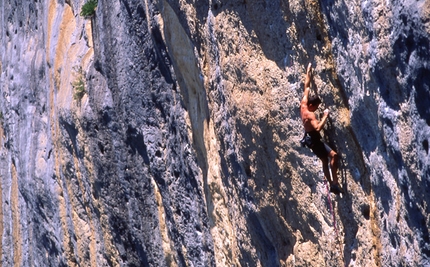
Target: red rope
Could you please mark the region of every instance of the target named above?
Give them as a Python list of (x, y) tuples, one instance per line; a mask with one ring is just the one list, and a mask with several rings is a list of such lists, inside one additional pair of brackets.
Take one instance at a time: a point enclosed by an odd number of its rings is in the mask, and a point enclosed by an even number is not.
[(329, 203), (330, 211), (332, 215), (333, 225), (334, 228), (336, 233), (336, 237), (338, 238), (338, 231), (336, 225), (335, 215), (333, 209), (331, 199), (329, 186), (328, 185), (327, 180), (324, 179), (326, 185), (328, 198)]
[[(331, 200), (330, 192), (330, 188), (329, 187), (326, 179), (324, 179), (327, 190), (327, 193), (329, 204), (331, 215), (332, 213), (333, 226), (335, 230), (336, 236), (336, 243), (339, 242), (339, 235), (338, 230), (336, 224), (335, 214), (333, 208)], [(344, 261), (342, 256), (342, 251), (340, 246), (339, 251), (340, 249), (340, 254), (339, 256), (341, 257), (342, 261)], [(346, 267), (346, 263), (344, 262), (344, 266)]]

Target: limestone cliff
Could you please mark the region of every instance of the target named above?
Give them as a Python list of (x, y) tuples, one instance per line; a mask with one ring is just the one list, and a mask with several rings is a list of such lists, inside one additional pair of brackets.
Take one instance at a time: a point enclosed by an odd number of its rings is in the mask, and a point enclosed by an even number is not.
[[(79, 16), (84, 0), (39, 0), (29, 1), (1, 0), (0, 5), (0, 204), (0, 259), (3, 266), (430, 266), (430, 163), (429, 150), (430, 128), (430, 2), (425, 0), (301, 0), (141, 0), (99, 1), (93, 18)], [(319, 160), (307, 149), (298, 145), (303, 133), (299, 112), (305, 69), (309, 61), (315, 66), (313, 88), (317, 88), (331, 115), (324, 131), (324, 138), (340, 155), (339, 175), (346, 194), (328, 197)]]

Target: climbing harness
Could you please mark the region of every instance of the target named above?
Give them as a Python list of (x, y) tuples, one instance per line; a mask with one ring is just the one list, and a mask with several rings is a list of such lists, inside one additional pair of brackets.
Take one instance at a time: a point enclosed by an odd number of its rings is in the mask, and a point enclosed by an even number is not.
[(309, 134), (309, 133), (304, 132), (304, 136), (303, 137), (300, 141), (301, 146), (304, 147), (312, 148), (313, 146), (312, 139), (310, 135)]

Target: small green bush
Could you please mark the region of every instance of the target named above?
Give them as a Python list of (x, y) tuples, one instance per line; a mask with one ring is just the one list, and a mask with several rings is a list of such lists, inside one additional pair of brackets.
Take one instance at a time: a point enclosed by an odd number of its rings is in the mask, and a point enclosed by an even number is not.
[(82, 67), (76, 67), (74, 68), (73, 68), (75, 72), (75, 81), (71, 83), (72, 86), (74, 90), (74, 93), (73, 98), (78, 101), (80, 101), (86, 92), (85, 87), (85, 80), (84, 82), (85, 77), (84, 70), (83, 72)]
[(89, 1), (85, 3), (82, 7), (80, 14), (81, 16), (86, 17), (90, 17), (94, 15), (95, 14), (95, 10), (97, 6), (97, 0), (89, 0)]

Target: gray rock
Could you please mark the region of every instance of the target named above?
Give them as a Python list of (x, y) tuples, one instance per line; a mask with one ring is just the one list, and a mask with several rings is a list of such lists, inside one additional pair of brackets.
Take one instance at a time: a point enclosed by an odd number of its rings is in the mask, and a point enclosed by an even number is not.
[[(355, 1), (332, 0), (315, 2), (246, 0), (242, 1), (149, 1), (145, 0), (99, 1), (95, 15), (86, 19), (80, 16), (81, 1), (4, 1), (0, 2), (0, 163), (1, 191), (0, 234), (2, 266), (394, 266), (425, 266), (430, 264), (429, 209), (430, 164), (429, 155), (430, 124), (429, 5), (424, 1)], [(318, 158), (298, 143), (303, 133), (298, 106), (302, 96), (304, 71), (308, 61), (314, 65), (313, 89), (317, 89), (331, 115), (323, 134), (324, 138), (340, 155), (339, 177), (346, 194), (329, 197)], [(81, 84), (85, 91), (80, 97), (76, 92)]]

